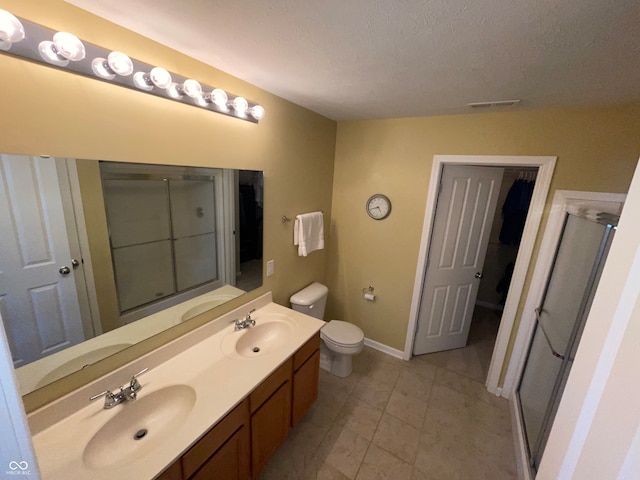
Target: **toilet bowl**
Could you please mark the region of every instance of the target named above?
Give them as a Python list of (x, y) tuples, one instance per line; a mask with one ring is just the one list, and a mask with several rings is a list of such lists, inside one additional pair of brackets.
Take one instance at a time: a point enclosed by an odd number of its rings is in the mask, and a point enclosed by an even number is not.
[[(320, 367), (339, 377), (348, 377), (352, 371), (352, 356), (361, 352), (364, 345), (364, 334), (360, 328), (348, 322), (337, 320), (331, 320), (320, 329), (321, 343)], [(290, 300), (293, 309), (319, 319), (323, 319), (328, 291), (328, 287), (316, 282), (293, 295)]]

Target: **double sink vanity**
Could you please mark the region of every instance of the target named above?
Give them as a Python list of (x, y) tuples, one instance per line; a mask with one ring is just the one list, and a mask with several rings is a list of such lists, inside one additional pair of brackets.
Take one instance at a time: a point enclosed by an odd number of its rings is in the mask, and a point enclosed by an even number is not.
[[(113, 479), (124, 475), (128, 478), (174, 480), (203, 479), (241, 479), (256, 478), (271, 456), (317, 397), (320, 337), (318, 333), (324, 322), (273, 303), (268, 293), (212, 321), (174, 341), (30, 414), (28, 419), (43, 480), (66, 479)], [(113, 396), (121, 397), (114, 406)]]

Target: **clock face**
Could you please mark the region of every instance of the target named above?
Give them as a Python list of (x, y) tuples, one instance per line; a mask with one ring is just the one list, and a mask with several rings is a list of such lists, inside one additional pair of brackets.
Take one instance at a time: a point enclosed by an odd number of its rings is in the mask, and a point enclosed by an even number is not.
[(390, 214), (391, 208), (391, 203), (388, 197), (384, 195), (380, 194), (376, 194), (369, 198), (366, 204), (367, 213), (368, 213), (370, 217), (376, 220), (380, 220), (386, 218)]

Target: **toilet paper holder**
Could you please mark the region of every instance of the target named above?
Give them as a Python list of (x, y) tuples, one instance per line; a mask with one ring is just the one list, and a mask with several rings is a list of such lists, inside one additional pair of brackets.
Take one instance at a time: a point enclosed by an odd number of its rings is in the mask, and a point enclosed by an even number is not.
[(369, 301), (375, 301), (374, 287), (370, 285), (369, 286), (362, 289), (362, 293), (364, 294), (364, 298)]

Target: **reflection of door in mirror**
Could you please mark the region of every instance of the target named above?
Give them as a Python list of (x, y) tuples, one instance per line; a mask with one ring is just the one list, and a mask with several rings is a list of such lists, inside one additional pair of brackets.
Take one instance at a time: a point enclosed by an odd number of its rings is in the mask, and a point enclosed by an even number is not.
[(218, 228), (216, 221), (224, 216), (221, 193), (223, 177), (220, 169), (199, 169), (187, 174), (180, 167), (146, 166), (142, 175), (139, 164), (118, 164), (101, 162), (101, 172), (111, 249), (121, 321), (125, 324), (153, 313), (157, 304), (175, 304), (229, 283), (225, 281), (225, 257), (217, 251), (224, 242), (224, 223)]
[[(59, 176), (58, 169), (64, 168), (63, 160), (54, 162), (49, 159), (3, 154), (1, 158), (0, 179), (0, 200), (4, 206), (0, 211), (0, 306), (13, 356), (14, 366), (18, 367), (66, 348), (85, 339), (78, 300), (69, 236), (67, 232), (64, 211), (65, 203), (61, 192), (68, 192), (68, 188), (61, 188), (60, 182), (65, 182), (64, 169)], [(67, 215), (68, 220), (74, 215)]]

